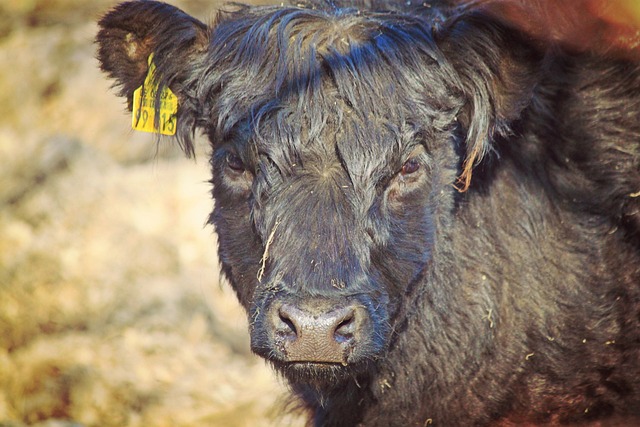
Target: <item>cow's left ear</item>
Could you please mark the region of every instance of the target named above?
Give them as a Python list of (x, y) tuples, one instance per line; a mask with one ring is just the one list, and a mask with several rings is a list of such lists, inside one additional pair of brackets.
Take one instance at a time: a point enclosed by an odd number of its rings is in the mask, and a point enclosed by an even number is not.
[(467, 102), (458, 119), (467, 132), (466, 153), (457, 187), (461, 191), (466, 191), (470, 185), (472, 170), (491, 149), (492, 142), (496, 137), (508, 135), (512, 124), (521, 117), (522, 112), (531, 102), (535, 87), (540, 78), (543, 54), (527, 42), (519, 32), (506, 27), (479, 13), (472, 13), (465, 16), (461, 16), (437, 30), (436, 39), (439, 47), (457, 74), (461, 92)]
[[(129, 110), (132, 110), (134, 92), (146, 82), (152, 82), (154, 94), (162, 94), (164, 88), (168, 87), (177, 99), (178, 105), (177, 119), (172, 125), (178, 128), (174, 130), (187, 155), (193, 154), (192, 138), (195, 128), (196, 117), (194, 105), (193, 85), (189, 78), (193, 73), (193, 63), (204, 55), (209, 45), (209, 32), (206, 25), (177, 8), (161, 2), (140, 0), (123, 3), (117, 6), (99, 21), (99, 32), (96, 38), (98, 49), (98, 57), (101, 67), (116, 83), (120, 90), (120, 95), (127, 98)], [(155, 67), (155, 72), (149, 73), (151, 67)]]

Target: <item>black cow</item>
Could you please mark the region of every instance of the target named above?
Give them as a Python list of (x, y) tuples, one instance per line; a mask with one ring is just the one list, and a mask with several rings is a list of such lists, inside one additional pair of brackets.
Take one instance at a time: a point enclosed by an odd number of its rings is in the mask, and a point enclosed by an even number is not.
[(640, 363), (640, 67), (634, 60), (586, 52), (570, 52), (535, 40), (490, 17), (476, 4), (448, 6), (443, 2), (399, 5), (371, 2), (344, 4), (329, 1), (288, 6), (228, 6), (209, 27), (170, 5), (149, 1), (122, 3), (101, 20), (98, 38), (100, 66), (116, 81), (131, 107), (133, 91), (144, 83), (151, 53), (156, 76), (148, 81), (160, 112), (162, 88), (169, 87), (177, 98), (177, 139), (188, 155), (193, 153), (193, 134), (200, 129), (211, 139), (214, 208), (209, 221), (217, 229), (222, 270), (249, 316), (252, 349), (285, 376), (317, 426), (444, 426), (549, 424), (640, 425)]

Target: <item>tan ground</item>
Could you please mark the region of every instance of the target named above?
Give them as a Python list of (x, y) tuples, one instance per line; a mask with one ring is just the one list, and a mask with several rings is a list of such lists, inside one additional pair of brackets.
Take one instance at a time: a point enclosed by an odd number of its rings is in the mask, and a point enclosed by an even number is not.
[[(166, 144), (156, 150), (152, 136), (130, 131), (122, 100), (115, 97), (103, 75), (98, 71), (92, 40), (96, 32), (96, 19), (116, 2), (72, 0), (1, 0), (0, 13), (0, 427), (135, 426), (300, 426), (300, 419), (282, 415), (286, 391), (262, 361), (249, 353), (245, 317), (228, 285), (220, 282), (213, 230), (203, 225), (211, 208), (206, 157), (207, 142), (200, 140), (198, 161), (184, 160), (176, 147)], [(217, 4), (204, 1), (174, 2), (207, 22)]]

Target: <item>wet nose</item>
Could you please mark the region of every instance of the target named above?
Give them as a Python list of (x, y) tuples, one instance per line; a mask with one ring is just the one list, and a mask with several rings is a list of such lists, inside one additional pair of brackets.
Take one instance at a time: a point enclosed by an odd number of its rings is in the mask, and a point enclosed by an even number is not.
[(284, 303), (276, 311), (274, 317), (276, 342), (279, 341), (287, 362), (336, 363), (347, 365), (349, 356), (356, 344), (367, 315), (366, 310), (362, 307), (355, 304), (349, 304), (337, 307), (323, 308), (318, 309), (312, 305), (301, 306), (290, 303)]

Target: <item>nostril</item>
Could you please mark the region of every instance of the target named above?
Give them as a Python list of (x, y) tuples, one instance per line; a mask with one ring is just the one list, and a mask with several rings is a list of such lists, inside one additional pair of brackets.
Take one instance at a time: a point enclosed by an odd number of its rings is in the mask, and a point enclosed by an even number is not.
[(297, 329), (294, 323), (286, 312), (280, 310), (278, 319), (278, 323), (276, 327), (276, 333), (282, 337), (291, 340), (297, 339), (298, 333)]
[(334, 333), (334, 339), (339, 343), (349, 342), (347, 341), (353, 340), (356, 329), (356, 324), (355, 317), (353, 313), (351, 313), (341, 321), (337, 326)]

